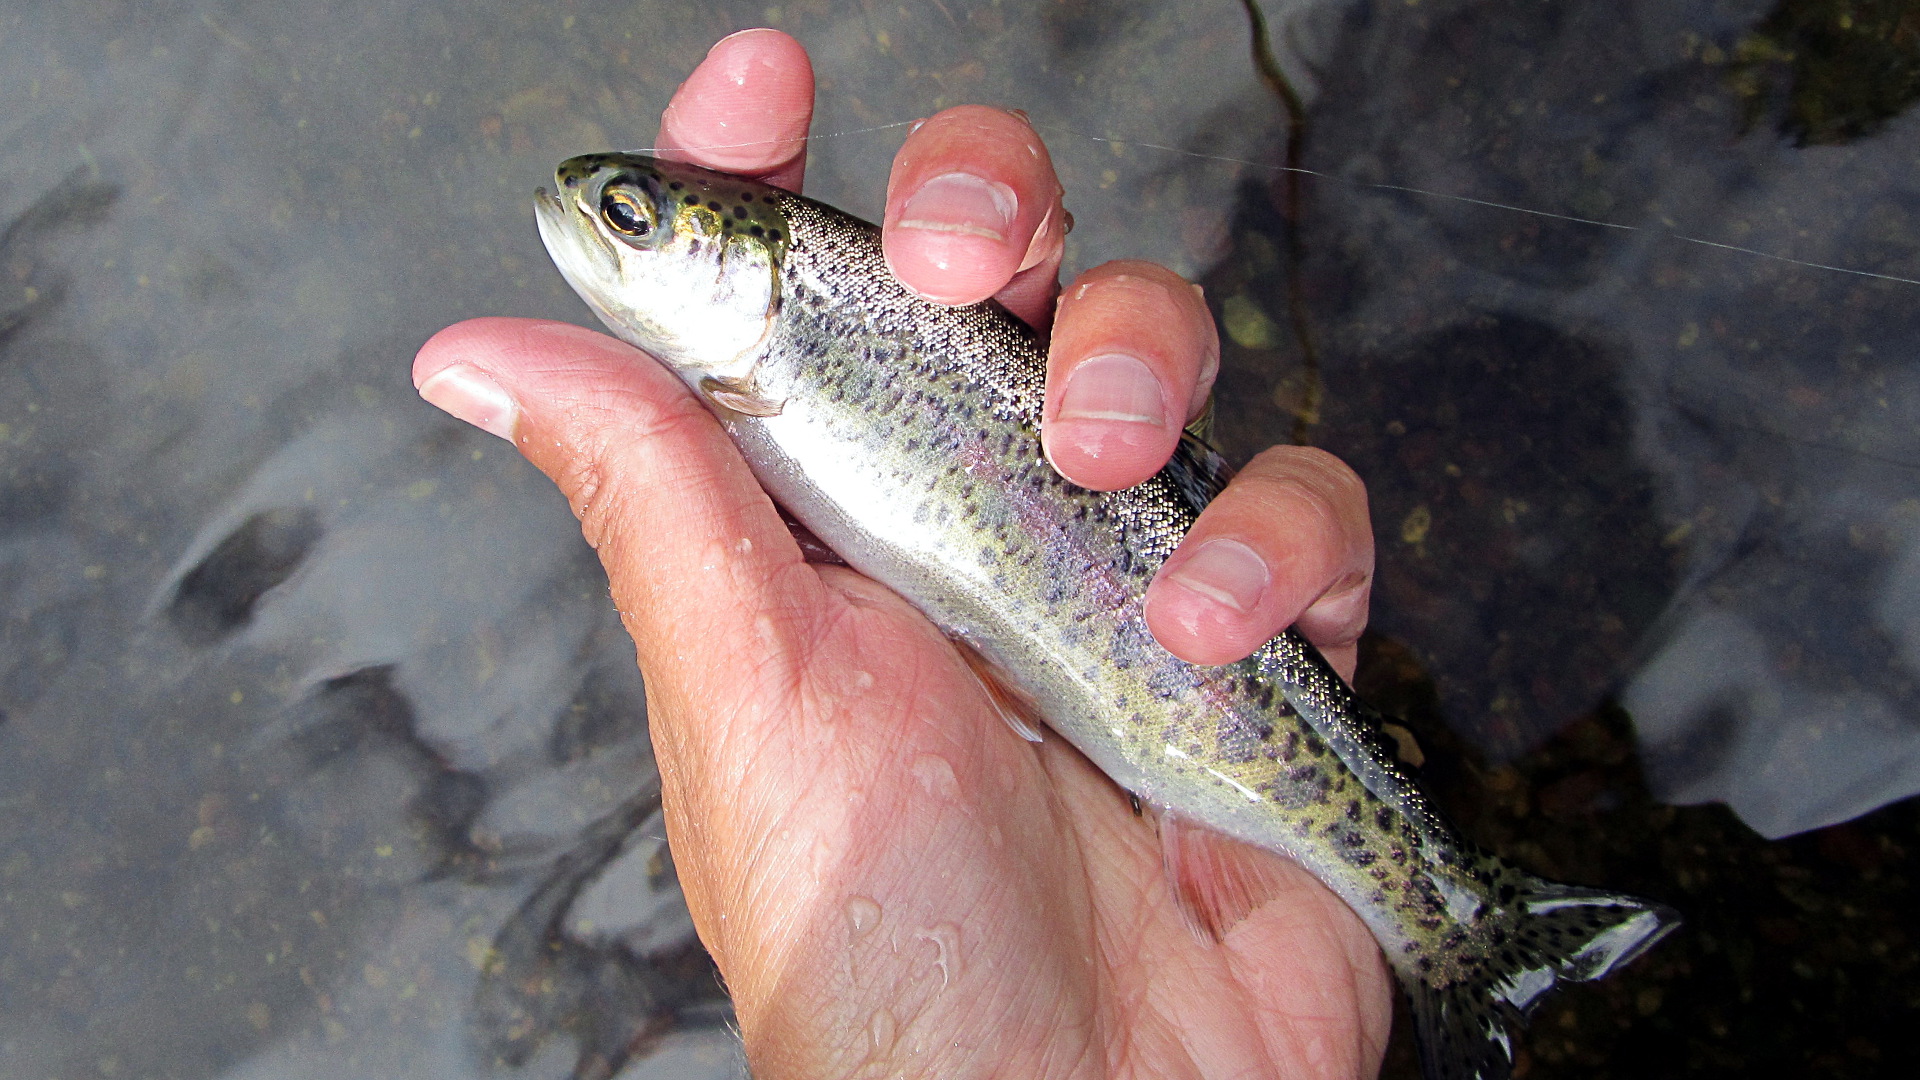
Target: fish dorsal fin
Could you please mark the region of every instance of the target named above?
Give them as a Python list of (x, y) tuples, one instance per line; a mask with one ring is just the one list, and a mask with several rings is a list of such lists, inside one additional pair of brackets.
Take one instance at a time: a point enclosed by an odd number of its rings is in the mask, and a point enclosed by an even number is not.
[(964, 639), (956, 637), (951, 639), (960, 655), (983, 688), (996, 711), (1009, 728), (1027, 742), (1042, 743), (1044, 725), (1035, 706), (1028, 697), (1010, 685), (993, 664)]
[(1190, 431), (1184, 431), (1163, 473), (1184, 501), (1197, 513), (1224, 489), (1235, 472), (1218, 451)]
[(1232, 927), (1283, 890), (1285, 864), (1276, 856), (1249, 846), (1186, 819), (1171, 810), (1161, 809), (1158, 816), (1163, 866), (1175, 903), (1186, 926), (1202, 944), (1217, 944)]

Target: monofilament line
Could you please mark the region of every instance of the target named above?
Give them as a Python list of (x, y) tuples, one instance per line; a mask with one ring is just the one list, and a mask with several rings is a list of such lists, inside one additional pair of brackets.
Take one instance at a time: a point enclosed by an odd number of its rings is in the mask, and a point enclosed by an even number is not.
[(1631, 232), (1645, 232), (1688, 243), (1756, 256), (1793, 265), (1910, 285), (1920, 286), (1919, 279), (1803, 260), (1758, 249), (1715, 241), (1671, 231), (1558, 213), (1451, 193), (1403, 185), (1352, 180), (1322, 171), (1273, 165), (1222, 155), (1206, 154), (1167, 145), (1096, 136), (1036, 123), (1037, 128), (1108, 144), (1117, 143), (1162, 151), (1200, 159), (1238, 164), (1271, 172), (1292, 172), (1361, 189), (1395, 192), (1480, 206), (1588, 226)]
[[(1234, 164), (1276, 173), (1297, 173), (1359, 189), (1399, 193), (1467, 204), (1592, 227), (1631, 232), (1643, 232), (1691, 244), (1754, 256), (1796, 266), (1920, 287), (1920, 279), (1804, 260), (1749, 247), (1720, 242), (1666, 230), (1559, 213), (1407, 185), (1354, 180), (1318, 170), (1271, 165), (1226, 155), (1209, 154), (1163, 144), (1099, 136), (1035, 122), (1035, 129), (1101, 143), (1134, 146), (1209, 161)], [(797, 141), (807, 142), (875, 133), (916, 125), (917, 119), (838, 131), (810, 134)], [(753, 140), (743, 142), (674, 147), (639, 147), (634, 152), (649, 153), (691, 150), (727, 149), (786, 144), (796, 140)]]

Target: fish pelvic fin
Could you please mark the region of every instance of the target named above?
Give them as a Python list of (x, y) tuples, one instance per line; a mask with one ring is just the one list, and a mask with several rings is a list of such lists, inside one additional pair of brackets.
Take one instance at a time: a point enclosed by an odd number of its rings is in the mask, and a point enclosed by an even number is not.
[(1417, 964), (1402, 968), (1401, 979), (1408, 992), (1425, 1080), (1507, 1080), (1513, 1059), (1513, 1034), (1547, 993), (1560, 983), (1595, 980), (1630, 962), (1680, 925), (1679, 914), (1662, 904), (1627, 896), (1550, 882), (1509, 868), (1494, 885), (1501, 902), (1461, 931), (1451, 948), (1423, 971)]
[(1164, 872), (1183, 922), (1198, 942), (1208, 945), (1217, 944), (1234, 925), (1279, 893), (1286, 886), (1280, 875), (1285, 867), (1275, 865), (1280, 857), (1232, 839), (1163, 808), (1157, 814)]

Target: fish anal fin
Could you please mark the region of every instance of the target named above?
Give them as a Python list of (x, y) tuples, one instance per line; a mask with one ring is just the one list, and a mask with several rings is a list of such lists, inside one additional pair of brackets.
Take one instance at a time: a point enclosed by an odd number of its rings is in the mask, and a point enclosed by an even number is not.
[(804, 559), (809, 563), (846, 566), (845, 560), (828, 545), (782, 507), (776, 505), (784, 524), (800, 549)]
[(1241, 920), (1284, 890), (1285, 882), (1272, 861), (1279, 857), (1249, 846), (1164, 809), (1159, 813), (1159, 830), (1164, 870), (1175, 902), (1186, 926), (1202, 944), (1217, 944)]
[(747, 416), (763, 418), (780, 415), (784, 407), (784, 402), (771, 402), (758, 395), (754, 389), (743, 380), (717, 377), (705, 377), (700, 382), (700, 391), (711, 403), (726, 410)]
[(965, 640), (956, 637), (952, 640), (958, 652), (985, 691), (996, 711), (1009, 728), (1026, 741), (1036, 743), (1043, 742), (1044, 724), (1031, 700), (1009, 684), (992, 663)]

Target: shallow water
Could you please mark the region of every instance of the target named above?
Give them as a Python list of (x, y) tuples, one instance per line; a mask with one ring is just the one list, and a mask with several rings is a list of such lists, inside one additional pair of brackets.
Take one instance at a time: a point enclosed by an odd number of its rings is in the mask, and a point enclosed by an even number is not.
[(1920, 288), (1920, 272), (1910, 72), (1920, 31), (1864, 3), (1268, 3), (1281, 72), (1304, 101), (1306, 140), (1287, 174), (1287, 113), (1253, 63), (1239, 4), (861, 4), (67, 3), (0, 2), (0, 576), (0, 1074), (26, 1077), (733, 1076), (741, 1071), (723, 997), (694, 938), (663, 847), (639, 681), (597, 568), (559, 497), (506, 447), (425, 407), (407, 383), (412, 351), (455, 318), (501, 313), (589, 321), (539, 250), (528, 195), (570, 153), (646, 144), (671, 89), (719, 35), (772, 21), (810, 46), (821, 80), (809, 192), (872, 217), (902, 122), (966, 100), (1025, 106), (1050, 140), (1076, 219), (1070, 262), (1156, 257), (1203, 281), (1227, 331), (1218, 436), (1234, 457), (1299, 436), (1347, 457), (1369, 482), (1382, 557), (1363, 686), (1407, 721), (1447, 806), (1474, 834), (1536, 869), (1669, 899), (1695, 929), (1606, 987), (1572, 992), (1537, 1021), (1526, 1064), (1536, 1074), (1734, 1073), (1781, 1054), (1827, 1073), (1873, 1075), (1907, 1053), (1887, 1021), (1911, 994), (1912, 803), (1831, 827), (1920, 789), (1920, 394), (1914, 386)]

